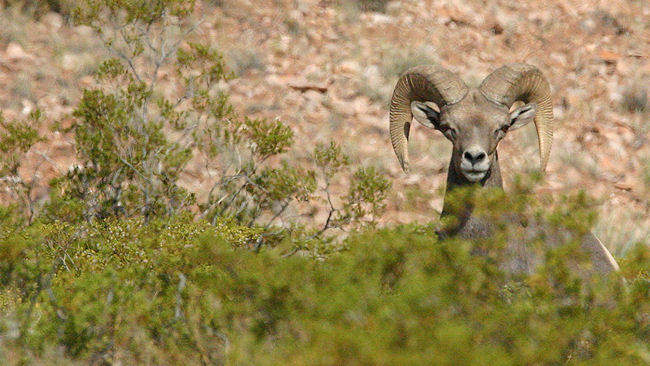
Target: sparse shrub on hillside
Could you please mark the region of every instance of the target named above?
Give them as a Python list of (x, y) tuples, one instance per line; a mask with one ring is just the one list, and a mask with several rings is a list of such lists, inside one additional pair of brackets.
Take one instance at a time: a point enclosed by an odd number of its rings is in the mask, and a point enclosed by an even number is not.
[(387, 13), (387, 5), (391, 2), (388, 0), (332, 0), (331, 4), (340, 8), (345, 21), (347, 22), (354, 23), (358, 22), (359, 15), (364, 12), (370, 12)]
[[(326, 218), (323, 223), (315, 223), (307, 227), (291, 227), (289, 239), (293, 248), (284, 255), (288, 256), (302, 250), (304, 254), (320, 258), (345, 249), (345, 246), (337, 245), (335, 236), (325, 234), (337, 230), (342, 231), (361, 230), (375, 227), (385, 208), (385, 201), (391, 188), (390, 182), (373, 167), (363, 168), (358, 168), (352, 173), (349, 157), (343, 153), (341, 147), (332, 141), (328, 144), (317, 144), (312, 154), (312, 158), (316, 167), (314, 177), (316, 186), (312, 194), (315, 200), (319, 200), (328, 208)], [(342, 175), (351, 175), (347, 194), (341, 197), (335, 197), (331, 190), (331, 185)]]
[(368, 64), (358, 76), (357, 84), (357, 88), (361, 94), (368, 96), (373, 101), (379, 103), (385, 106), (389, 106), (394, 85), (398, 77), (409, 68), (420, 65), (434, 64), (438, 61), (430, 55), (435, 55), (435, 50), (424, 48), (408, 51), (396, 50), (393, 48), (380, 49), (381, 59), (377, 64)]
[(429, 47), (422, 47), (414, 50), (410, 50), (406, 52), (397, 52), (396, 50), (388, 48), (383, 51), (383, 55), (380, 66), (382, 74), (386, 79), (396, 78), (410, 68), (421, 65), (426, 65), (438, 63), (438, 60), (435, 58), (436, 50)]
[(363, 11), (381, 12), (385, 12), (386, 10), (386, 6), (389, 1), (390, 0), (358, 0), (357, 2), (357, 6)]
[[(193, 29), (194, 25), (185, 23), (183, 16), (192, 11), (193, 2), (165, 1), (152, 5), (147, 2), (107, 2), (90, 0), (80, 4), (74, 11), (75, 22), (93, 27), (102, 38), (114, 57), (101, 63), (97, 75), (98, 87), (83, 92), (82, 99), (73, 113), (76, 122), (69, 128), (74, 134), (77, 153), (81, 164), (55, 183), (55, 191), (63, 192), (62, 197), (69, 202), (77, 201), (83, 208), (80, 216), (87, 220), (116, 216), (142, 215), (147, 221), (152, 215), (172, 214), (194, 204), (194, 196), (178, 184), (181, 173), (191, 158), (196, 137), (209, 122), (200, 123), (202, 117), (214, 123), (231, 113), (226, 96), (218, 93), (210, 96), (208, 84), (227, 78), (221, 57), (217, 52), (197, 44), (189, 44), (185, 50), (178, 49), (185, 35)], [(183, 81), (182, 92), (171, 98), (162, 95), (158, 85), (161, 67), (175, 66)], [(184, 70), (195, 62), (202, 67), (191, 70), (197, 72), (185, 77)], [(61, 206), (54, 199), (52, 207)]]
[(38, 130), (42, 123), (43, 116), (40, 110), (36, 110), (23, 120), (13, 121), (6, 121), (4, 117), (0, 112), (0, 186), (12, 194), (23, 208), (28, 217), (30, 223), (33, 219), (35, 214), (37, 202), (33, 196), (33, 191), (39, 182), (39, 171), (21, 172), (26, 155), (35, 144), (45, 140)]
[[(74, 134), (77, 153), (81, 164), (53, 183), (53, 193), (46, 215), (50, 220), (63, 219), (69, 221), (141, 216), (146, 221), (153, 217), (171, 216), (192, 208), (198, 208), (201, 217), (213, 223), (224, 217), (250, 227), (261, 225), (270, 229), (293, 203), (308, 201), (314, 197), (319, 178), (314, 170), (281, 158), (293, 145), (293, 131), (282, 122), (242, 117), (235, 114), (226, 94), (217, 86), (230, 78), (222, 56), (217, 50), (192, 41), (191, 34), (197, 25), (191, 20), (192, 2), (166, 0), (152, 5), (147, 2), (108, 2), (87, 0), (74, 12), (76, 22), (93, 27), (114, 56), (101, 64), (96, 75), (97, 87), (84, 91), (81, 101), (73, 113), (74, 124), (67, 129)], [(342, 204), (347, 216), (337, 227), (351, 227), (363, 220), (374, 221), (380, 212), (388, 185), (373, 170), (352, 178), (357, 185)], [(179, 183), (189, 163), (203, 165), (206, 170), (215, 171), (214, 182), (206, 201), (197, 202), (194, 195)], [(180, 83), (160, 86), (160, 76), (163, 69), (173, 70)]]
[(368, 168), (361, 168), (356, 171), (350, 186), (342, 212), (339, 220), (345, 222), (354, 222), (368, 219), (371, 225), (382, 214), (385, 208), (385, 202), (387, 193), (390, 188), (390, 184), (387, 179), (377, 172), (373, 167)]
[(1, 0), (0, 4), (3, 7), (17, 7), (36, 18), (38, 18), (50, 11), (67, 15), (74, 6), (74, 0)]
[(628, 85), (623, 88), (623, 91), (621, 103), (624, 109), (629, 112), (642, 112), (647, 110), (648, 104), (648, 86), (647, 82), (650, 81), (650, 77), (645, 79), (647, 80), (635, 81)]
[(243, 75), (246, 71), (255, 70), (264, 71), (266, 67), (266, 55), (254, 49), (246, 48), (235, 48), (227, 54), (228, 65), (230, 70), (232, 70), (235, 75), (239, 76)]

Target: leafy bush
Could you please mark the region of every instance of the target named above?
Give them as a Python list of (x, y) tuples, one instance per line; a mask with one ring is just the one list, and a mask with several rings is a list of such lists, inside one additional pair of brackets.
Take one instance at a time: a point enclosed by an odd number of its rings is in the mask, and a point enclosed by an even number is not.
[[(63, 193), (66, 200), (79, 202), (83, 209), (80, 216), (85, 219), (141, 215), (147, 220), (154, 215), (171, 215), (194, 204), (194, 195), (178, 184), (181, 174), (192, 158), (193, 148), (205, 133), (233, 113), (223, 93), (211, 93), (210, 84), (227, 78), (222, 59), (217, 52), (199, 44), (187, 43), (187, 49), (179, 49), (185, 37), (195, 26), (185, 24), (184, 19), (192, 10), (193, 2), (163, 1), (157, 3), (120, 1), (110, 2), (88, 0), (74, 10), (75, 22), (93, 27), (102, 38), (115, 57), (102, 63), (97, 74), (98, 87), (84, 91), (81, 101), (73, 113), (77, 121), (68, 129), (73, 132), (80, 165), (54, 183), (58, 191)], [(176, 100), (163, 96), (160, 91), (159, 78), (162, 67), (173, 67), (183, 82)], [(62, 206), (54, 200), (52, 207)], [(61, 217), (51, 210), (50, 216)]]
[(587, 362), (591, 364), (641, 364), (647, 355), (649, 296), (647, 270), (650, 259), (645, 243), (638, 246), (626, 259), (624, 273), (629, 282), (622, 288), (616, 280), (583, 283), (569, 272), (557, 277), (562, 260), (571, 253), (556, 252), (554, 264), (523, 280), (513, 282), (488, 258), (471, 254), (474, 243), (456, 239), (436, 240), (432, 227), (412, 225), (354, 233), (344, 243), (345, 250), (317, 259), (307, 256), (281, 257), (281, 250), (254, 252), (242, 248), (259, 233), (230, 221), (214, 226), (187, 216), (144, 223), (142, 219), (114, 220), (76, 225), (56, 223), (19, 227), (5, 215), (2, 224), (3, 278), (0, 301), (3, 305), (3, 350), (22, 354), (28, 362), (49, 358), (113, 364), (193, 364), (197, 363), (270, 364), (501, 364)]
[[(192, 41), (191, 34), (197, 25), (191, 18), (194, 2), (172, 0), (149, 2), (87, 0), (74, 11), (76, 23), (92, 26), (115, 57), (104, 61), (99, 67), (96, 87), (85, 91), (73, 114), (74, 124), (65, 130), (73, 133), (79, 165), (53, 182), (53, 193), (44, 215), (53, 221), (62, 220), (71, 222), (101, 220), (112, 217), (143, 217), (146, 222), (154, 217), (171, 216), (190, 210), (199, 210), (201, 217), (213, 223), (228, 217), (251, 228), (257, 224), (269, 229), (294, 205), (317, 198), (321, 193), (328, 195), (329, 182), (323, 192), (316, 193), (319, 182), (333, 178), (281, 158), (293, 145), (293, 131), (281, 121), (272, 121), (236, 116), (224, 91), (214, 86), (232, 77), (226, 70), (222, 55), (215, 49)], [(337, 209), (327, 200), (331, 210), (344, 212), (338, 221), (329, 220), (316, 236), (331, 228), (349, 227), (374, 222), (381, 211), (389, 184), (371, 169), (359, 171), (353, 178), (354, 186)], [(218, 172), (206, 200), (198, 202), (194, 192), (188, 191), (180, 182), (190, 164), (203, 166), (205, 170)], [(160, 74), (163, 69), (172, 70), (181, 83), (160, 86)], [(337, 146), (332, 145), (329, 159), (348, 160)], [(298, 223), (283, 223), (284, 228)]]

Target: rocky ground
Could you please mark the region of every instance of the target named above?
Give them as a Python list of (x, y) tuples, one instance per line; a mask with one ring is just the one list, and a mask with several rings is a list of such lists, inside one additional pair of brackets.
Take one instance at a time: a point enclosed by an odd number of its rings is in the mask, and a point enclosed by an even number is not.
[[(339, 141), (350, 155), (354, 164), (374, 165), (388, 176), (395, 186), (383, 223), (427, 222), (438, 217), (451, 145), (438, 133), (413, 124), (411, 144), (411, 175), (402, 174), (388, 139), (388, 102), (398, 75), (410, 66), (436, 62), (458, 73), (470, 85), (477, 85), (486, 75), (506, 62), (526, 62), (538, 66), (548, 77), (553, 88), (556, 123), (555, 139), (545, 180), (539, 189), (558, 194), (584, 189), (598, 201), (600, 217), (594, 230), (616, 255), (621, 255), (631, 244), (650, 235), (650, 130), (648, 96), (650, 85), (650, 7), (646, 1), (598, 1), (550, 0), (541, 5), (538, 1), (361, 1), (366, 7), (352, 1), (302, 0), (232, 0), (200, 2), (196, 13), (204, 19), (195, 35), (222, 51), (236, 78), (226, 84), (238, 114), (282, 120), (291, 126), (296, 134), (295, 156), (304, 156), (316, 142)], [(0, 17), (0, 106), (7, 120), (19, 118), (37, 107), (46, 112), (48, 122), (65, 121), (77, 102), (83, 88), (91, 86), (98, 62), (106, 55), (102, 45), (89, 28), (72, 26), (57, 13), (48, 13), (36, 20), (14, 9), (2, 9)], [(47, 197), (47, 179), (68, 169), (75, 159), (70, 136), (49, 132), (50, 142), (34, 149), (25, 168), (44, 184), (35, 196)], [(506, 189), (516, 174), (537, 170), (539, 164), (534, 126), (530, 125), (509, 135), (500, 145), (499, 151)], [(202, 187), (202, 175), (197, 165), (192, 184)]]

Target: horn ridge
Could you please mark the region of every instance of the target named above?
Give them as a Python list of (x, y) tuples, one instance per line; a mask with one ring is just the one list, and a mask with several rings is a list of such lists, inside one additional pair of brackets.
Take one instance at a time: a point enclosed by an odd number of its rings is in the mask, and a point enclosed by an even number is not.
[(510, 108), (514, 102), (519, 100), (525, 103), (536, 103), (538, 108), (534, 119), (537, 132), (540, 152), (540, 159), (541, 171), (545, 170), (549, 158), (553, 134), (553, 109), (550, 85), (547, 79), (537, 67), (527, 64), (515, 63), (502, 66), (493, 72), (485, 78), (479, 87), (480, 92), (489, 100), (495, 103), (504, 105)]
[(438, 65), (423, 65), (411, 68), (402, 74), (395, 87), (391, 101), (390, 110), (390, 134), (392, 146), (404, 172), (408, 173), (409, 169), (408, 163), (408, 150), (407, 146), (412, 118), (411, 105), (412, 101), (428, 102), (435, 102), (441, 109), (444, 105), (458, 103), (467, 94), (468, 90), (465, 84), (459, 77), (448, 70)]

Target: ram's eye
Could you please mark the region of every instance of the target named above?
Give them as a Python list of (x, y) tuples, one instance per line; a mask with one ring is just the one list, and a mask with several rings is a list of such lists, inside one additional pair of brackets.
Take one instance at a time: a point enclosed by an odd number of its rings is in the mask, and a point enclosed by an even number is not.
[(455, 128), (452, 127), (448, 127), (445, 132), (445, 133), (450, 139), (455, 140), (457, 136), (457, 132)]
[(502, 138), (506, 133), (508, 129), (508, 126), (504, 126), (494, 131), (494, 136), (497, 138)]

